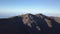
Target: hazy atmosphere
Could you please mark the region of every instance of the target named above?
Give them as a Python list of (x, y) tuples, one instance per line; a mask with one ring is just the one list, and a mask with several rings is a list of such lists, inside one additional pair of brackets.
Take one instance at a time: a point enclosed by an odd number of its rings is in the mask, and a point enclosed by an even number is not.
[(60, 17), (60, 0), (0, 0), (0, 18), (2, 18), (14, 16), (23, 14), (28, 13), (36, 14), (37, 13), (42, 13), (49, 16), (56, 16)]

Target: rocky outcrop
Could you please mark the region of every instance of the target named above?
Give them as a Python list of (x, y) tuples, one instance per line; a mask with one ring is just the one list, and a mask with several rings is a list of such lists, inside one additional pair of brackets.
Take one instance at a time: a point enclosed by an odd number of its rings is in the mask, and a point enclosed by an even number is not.
[(38, 14), (34, 15), (30, 14), (26, 14), (22, 15), (9, 18), (1, 19), (0, 20), (0, 32), (3, 33), (1, 32), (6, 33), (12, 33), (19, 34), (17, 33), (24, 34), (60, 34), (60, 23), (59, 25), (60, 22), (57, 20), (53, 18), (46, 16), (42, 14)]

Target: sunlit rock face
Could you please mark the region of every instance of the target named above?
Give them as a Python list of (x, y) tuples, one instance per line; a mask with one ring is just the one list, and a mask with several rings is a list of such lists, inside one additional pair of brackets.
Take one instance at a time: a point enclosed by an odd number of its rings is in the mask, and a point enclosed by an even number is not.
[(54, 20), (60, 24), (60, 18), (59, 17), (55, 17)]
[(52, 24), (50, 20), (46, 19), (45, 18), (46, 24), (47, 22), (48, 27), (52, 28)]
[(23, 24), (24, 24), (32, 28), (34, 27), (35, 28), (38, 30), (40, 30), (40, 27), (38, 26), (37, 19), (34, 17), (38, 17), (37, 16), (30, 14), (26, 14), (22, 16), (23, 20)]
[(0, 25), (0, 31), (3, 32), (7, 32), (5, 33), (10, 32), (11, 34), (11, 32), (15, 33), (26, 34), (60, 34), (60, 18), (50, 17), (46, 16), (42, 14), (35, 14), (37, 15), (29, 14), (25, 14), (23, 15), (17, 16), (9, 18), (1, 19), (0, 18), (0, 23), (1, 27)]

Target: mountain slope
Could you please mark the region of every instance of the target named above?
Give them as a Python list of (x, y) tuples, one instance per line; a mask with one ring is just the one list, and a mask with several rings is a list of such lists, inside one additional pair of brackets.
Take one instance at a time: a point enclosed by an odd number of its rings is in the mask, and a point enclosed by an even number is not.
[(38, 14), (34, 15), (30, 14), (26, 14), (22, 15), (9, 18), (1, 19), (0, 20), (0, 32), (3, 33), (1, 32), (8, 33), (12, 33), (19, 34), (17, 33), (24, 34), (60, 34), (60, 18), (58, 18), (58, 19), (54, 17), (54, 18), (46, 16), (42, 14)]

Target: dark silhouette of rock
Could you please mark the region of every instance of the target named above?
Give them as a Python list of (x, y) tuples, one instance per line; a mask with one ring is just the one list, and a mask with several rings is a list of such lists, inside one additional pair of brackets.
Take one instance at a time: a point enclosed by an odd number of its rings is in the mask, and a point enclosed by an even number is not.
[(46, 16), (42, 14), (38, 14), (34, 15), (30, 14), (26, 14), (22, 15), (9, 18), (0, 19), (0, 34), (11, 34), (9, 33), (14, 34), (60, 34), (60, 24), (53, 18)]

